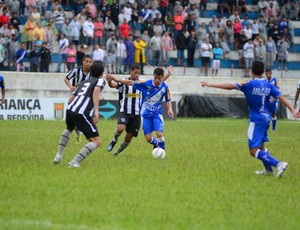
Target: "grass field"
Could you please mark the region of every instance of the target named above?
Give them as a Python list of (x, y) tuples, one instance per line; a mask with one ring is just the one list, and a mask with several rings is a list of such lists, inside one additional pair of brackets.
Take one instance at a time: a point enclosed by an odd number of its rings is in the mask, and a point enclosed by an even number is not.
[(1, 121), (0, 156), (0, 229), (136, 229), (256, 229), (298, 229), (300, 222), (300, 191), (299, 122), (279, 120), (277, 132), (269, 132), (270, 142), (267, 146), (270, 152), (279, 159), (289, 162), (289, 168), (282, 178), (256, 176), (254, 172), (262, 168), (261, 162), (249, 156), (246, 139), (247, 120), (231, 119), (179, 119), (175, 121), (166, 121), (166, 148), (167, 157), (163, 160), (156, 160), (152, 158), (150, 145), (145, 142), (141, 133), (119, 157), (113, 157), (106, 151), (106, 147), (113, 133), (115, 122), (101, 120), (98, 124), (103, 145), (81, 164), (81, 168), (68, 168), (67, 164), (80, 149), (82, 145), (75, 145), (74, 133), (65, 151), (63, 160), (60, 165), (53, 165), (52, 160), (56, 152), (58, 140), (65, 126), (63, 121)]

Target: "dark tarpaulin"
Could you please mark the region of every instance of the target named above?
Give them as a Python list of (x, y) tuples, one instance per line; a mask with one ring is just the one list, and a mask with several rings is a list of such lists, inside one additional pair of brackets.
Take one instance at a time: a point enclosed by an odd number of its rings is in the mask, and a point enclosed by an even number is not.
[[(248, 118), (248, 107), (245, 98), (239, 97), (214, 96), (204, 96), (196, 94), (188, 95), (183, 96), (179, 103), (178, 108), (178, 117), (217, 117), (238, 118)], [(286, 110), (285, 106), (279, 103), (279, 107), (277, 115), (278, 118), (287, 118)]]

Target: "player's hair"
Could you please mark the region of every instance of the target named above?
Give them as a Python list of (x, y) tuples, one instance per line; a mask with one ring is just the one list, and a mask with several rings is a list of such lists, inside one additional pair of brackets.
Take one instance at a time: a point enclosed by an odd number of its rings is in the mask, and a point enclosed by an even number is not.
[(263, 74), (264, 72), (264, 63), (260, 61), (254, 61), (252, 67), (252, 72), (254, 75), (258, 75), (259, 76)]
[(92, 58), (90, 55), (84, 55), (83, 60), (85, 60), (87, 58), (93, 59)]
[(264, 71), (267, 72), (268, 72), (272, 73), (272, 69), (268, 68)]
[(154, 71), (153, 75), (160, 76), (164, 76), (164, 70), (162, 68), (158, 67), (154, 69)]
[(104, 68), (102, 64), (98, 63), (93, 63), (90, 68), (90, 76), (97, 78), (100, 78), (98, 77), (102, 76), (103, 72), (104, 72)]
[(131, 72), (132, 71), (136, 69), (140, 70), (140, 65), (138, 64), (132, 64), (130, 68)]

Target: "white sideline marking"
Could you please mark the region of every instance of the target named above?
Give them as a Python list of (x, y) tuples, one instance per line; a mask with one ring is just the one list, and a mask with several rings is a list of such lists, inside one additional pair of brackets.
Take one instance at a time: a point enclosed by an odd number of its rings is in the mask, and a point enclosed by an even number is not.
[[(177, 118), (177, 120), (175, 121), (182, 122), (196, 122), (198, 123), (203, 122), (220, 123), (228, 123), (245, 122), (245, 119), (243, 119), (237, 118), (239, 119), (226, 120), (222, 121), (221, 118), (217, 118), (221, 120), (216, 120), (213, 118), (196, 118), (192, 119), (184, 118)], [(291, 121), (285, 120), (283, 121), (279, 120), (280, 123), (290, 123), (295, 124), (299, 123), (300, 120)]]
[(0, 217), (0, 223), (4, 224), (4, 223), (17, 226), (24, 227), (29, 226), (27, 227), (34, 226), (39, 226), (45, 228), (65, 229), (69, 229), (88, 230), (99, 230), (99, 228), (95, 228), (90, 226), (83, 225), (67, 224), (61, 224), (53, 223), (52, 221), (48, 220), (25, 220), (20, 220), (14, 219), (16, 220), (11, 220), (1, 219)]

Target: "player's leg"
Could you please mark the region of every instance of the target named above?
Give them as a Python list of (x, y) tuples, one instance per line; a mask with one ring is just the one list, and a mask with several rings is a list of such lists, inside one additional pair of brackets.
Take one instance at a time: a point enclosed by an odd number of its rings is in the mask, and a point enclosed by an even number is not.
[(76, 144), (79, 144), (81, 141), (81, 134), (82, 134), (78, 128), (76, 127), (75, 126), (76, 140)]
[(144, 136), (147, 142), (153, 145), (153, 149), (154, 148), (158, 147), (158, 141), (152, 134), (153, 130), (154, 131), (152, 118), (147, 118), (143, 117), (142, 119), (142, 123), (144, 134)]
[(87, 158), (89, 154), (95, 150), (100, 146), (101, 142), (98, 131), (97, 127), (94, 123), (91, 117), (87, 117), (84, 115), (77, 115), (75, 121), (76, 125), (83, 133), (88, 140), (89, 142), (85, 145), (82, 148), (79, 152), (73, 159), (73, 160), (68, 163), (69, 167), (80, 167), (80, 163), (85, 159)]
[(109, 143), (107, 147), (107, 150), (110, 151), (113, 149), (118, 140), (118, 139), (122, 133), (125, 129), (129, 121), (129, 116), (124, 113), (119, 113), (118, 122), (117, 120), (117, 125), (114, 131), (114, 135), (112, 139)]
[(140, 130), (141, 119), (140, 115), (130, 115), (129, 117), (128, 115), (129, 121), (126, 127), (126, 134), (124, 140), (119, 147), (114, 153), (114, 156), (118, 156), (118, 154), (126, 149), (130, 143), (133, 137), (137, 137), (138, 136), (139, 128)]
[(250, 151), (250, 154), (254, 157), (262, 161), (264, 165), (270, 165), (274, 167), (277, 167), (278, 172), (277, 173), (277, 177), (281, 177), (282, 176), (284, 171), (287, 169), (288, 165), (286, 162), (281, 162), (271, 155), (268, 151), (264, 151), (260, 149), (264, 142), (269, 142), (268, 138), (267, 131), (269, 127), (269, 124), (261, 123), (257, 123), (251, 122), (249, 123), (248, 134), (248, 143)]
[(162, 114), (160, 114), (156, 116), (153, 120), (153, 126), (157, 136), (158, 143), (158, 147), (163, 148), (161, 149), (165, 149), (165, 140), (163, 135), (164, 129), (164, 120)]
[(272, 103), (270, 103), (270, 110), (272, 118), (272, 130), (274, 131), (276, 130), (277, 118), (276, 113), (277, 115), (278, 101), (276, 100)]
[(70, 111), (67, 111), (66, 116), (66, 124), (67, 128), (62, 132), (58, 145), (58, 149), (55, 158), (53, 159), (53, 163), (55, 164), (59, 164), (62, 158), (63, 152), (63, 151), (67, 145), (69, 141), (71, 134), (75, 127), (75, 125), (72, 119), (72, 116)]

